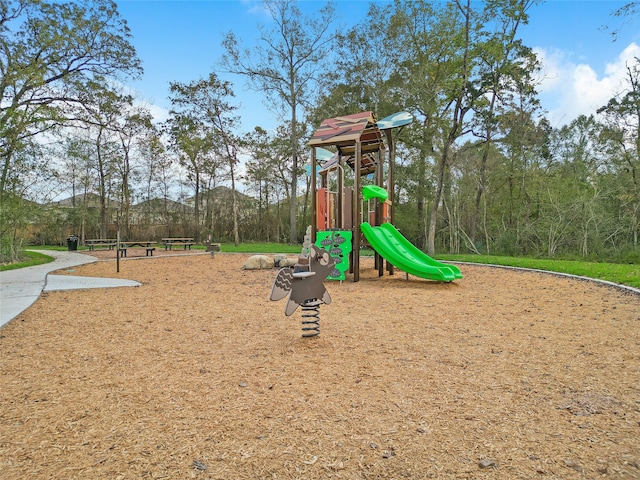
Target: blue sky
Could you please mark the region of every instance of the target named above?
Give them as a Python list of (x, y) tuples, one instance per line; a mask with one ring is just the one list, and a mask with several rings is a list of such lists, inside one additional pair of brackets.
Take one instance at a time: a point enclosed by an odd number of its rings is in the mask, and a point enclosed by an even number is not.
[[(540, 98), (553, 125), (558, 126), (568, 122), (582, 113), (589, 114), (605, 103), (620, 86), (625, 70), (625, 62), (640, 54), (640, 18), (624, 25), (620, 19), (611, 16), (612, 12), (628, 2), (613, 0), (551, 0), (530, 9), (530, 23), (521, 30), (521, 39), (538, 53), (543, 61), (543, 75), (540, 79)], [(224, 34), (232, 30), (245, 46), (255, 44), (257, 25), (269, 21), (257, 0), (117, 0), (120, 13), (128, 22), (132, 35), (132, 41), (142, 61), (145, 72), (143, 79), (130, 85), (149, 104), (158, 119), (165, 119), (169, 103), (167, 99), (170, 81), (189, 82), (208, 75), (213, 70), (219, 70), (217, 64), (223, 52), (221, 45)], [(261, 104), (261, 97), (245, 88), (242, 79), (228, 78), (233, 81), (244, 129), (249, 130), (258, 124), (269, 129), (277, 124), (276, 117)], [(338, 0), (339, 25), (350, 25), (365, 17), (370, 2), (366, 0)], [(316, 11), (325, 3), (313, 0), (301, 0), (300, 5), (304, 12)], [(620, 31), (617, 41), (613, 42), (609, 31), (602, 29), (605, 25)]]

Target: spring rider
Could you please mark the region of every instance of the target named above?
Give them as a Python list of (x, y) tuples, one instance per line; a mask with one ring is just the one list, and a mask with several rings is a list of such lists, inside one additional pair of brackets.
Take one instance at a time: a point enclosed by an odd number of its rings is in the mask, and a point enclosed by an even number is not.
[(331, 298), (323, 283), (324, 279), (331, 274), (338, 260), (330, 255), (327, 251), (311, 244), (308, 257), (300, 257), (297, 264), (293, 267), (281, 268), (275, 278), (270, 298), (273, 301), (278, 301), (289, 295), (288, 301), (285, 308), (285, 316), (291, 316), (299, 306), (302, 306), (302, 337), (314, 337), (320, 334), (319, 315), (320, 304), (331, 304)]

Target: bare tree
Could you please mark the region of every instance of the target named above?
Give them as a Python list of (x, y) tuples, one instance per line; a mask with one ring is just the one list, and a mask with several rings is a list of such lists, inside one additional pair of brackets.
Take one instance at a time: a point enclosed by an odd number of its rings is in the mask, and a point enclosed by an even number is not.
[(227, 53), (223, 56), (222, 63), (229, 72), (247, 77), (251, 87), (267, 94), (271, 107), (280, 112), (284, 106), (288, 110), (290, 126), (290, 153), (292, 161), (292, 175), (290, 199), (290, 243), (296, 243), (298, 239), (297, 216), (297, 195), (298, 179), (301, 173), (299, 162), (299, 123), (304, 108), (309, 105), (316, 93), (314, 86), (324, 70), (323, 66), (335, 36), (330, 29), (335, 17), (335, 9), (330, 3), (320, 10), (320, 16), (303, 17), (295, 0), (265, 0), (263, 4), (271, 16), (273, 23), (272, 28), (260, 27), (260, 43), (252, 49), (241, 49), (237, 38), (232, 32), (228, 33), (222, 43)]

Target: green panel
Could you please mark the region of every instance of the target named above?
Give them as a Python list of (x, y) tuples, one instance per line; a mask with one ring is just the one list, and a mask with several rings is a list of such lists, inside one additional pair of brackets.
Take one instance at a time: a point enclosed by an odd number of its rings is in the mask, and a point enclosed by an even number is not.
[(352, 232), (348, 230), (331, 230), (327, 231), (318, 231), (316, 234), (316, 246), (329, 251), (330, 255), (339, 259), (339, 263), (335, 267), (333, 272), (326, 278), (330, 280), (344, 280), (346, 277), (346, 273), (349, 269), (349, 256), (352, 250)]

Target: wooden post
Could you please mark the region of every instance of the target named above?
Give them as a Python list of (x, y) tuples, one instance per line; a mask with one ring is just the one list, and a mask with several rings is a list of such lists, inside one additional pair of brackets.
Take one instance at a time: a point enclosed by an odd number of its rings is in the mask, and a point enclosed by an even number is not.
[(120, 232), (118, 229), (117, 233), (116, 252), (116, 268), (118, 274), (120, 270)]
[[(392, 135), (392, 129), (385, 129), (385, 134), (388, 145), (388, 160), (389, 164), (388, 171), (387, 188), (389, 204), (389, 223), (394, 224), (394, 209), (395, 211), (394, 198), (395, 193), (394, 182), (395, 147)], [(390, 275), (394, 275), (394, 266), (387, 261), (387, 270)]]
[(311, 231), (311, 243), (315, 245), (317, 229), (317, 224), (316, 220), (317, 216), (317, 201), (316, 197), (317, 193), (316, 176), (316, 167), (317, 163), (316, 152), (316, 147), (312, 147), (311, 164), (311, 187), (312, 195), (311, 216), (312, 220), (311, 222), (312, 226)]
[[(384, 174), (383, 170), (384, 160), (384, 146), (382, 143), (377, 153), (378, 162), (376, 170), (376, 185), (384, 188)], [(380, 199), (375, 199), (376, 205), (375, 213), (376, 225), (380, 225), (384, 222), (383, 215), (384, 210), (383, 205), (384, 201)], [(376, 267), (378, 270), (378, 276), (381, 277), (384, 275), (384, 258), (377, 252), (375, 252), (375, 259)]]
[(344, 174), (342, 156), (339, 147), (337, 153), (338, 156), (337, 167), (336, 171), (337, 175), (337, 212), (336, 227), (340, 229), (345, 229), (345, 214), (344, 210), (345, 206), (345, 195)]
[(361, 141), (358, 139), (355, 146), (354, 175), (354, 210), (353, 229), (354, 233), (353, 238), (353, 253), (354, 275), (354, 282), (359, 282), (360, 264), (360, 235), (361, 231), (360, 227), (361, 219), (361, 204), (360, 200), (361, 180)]

